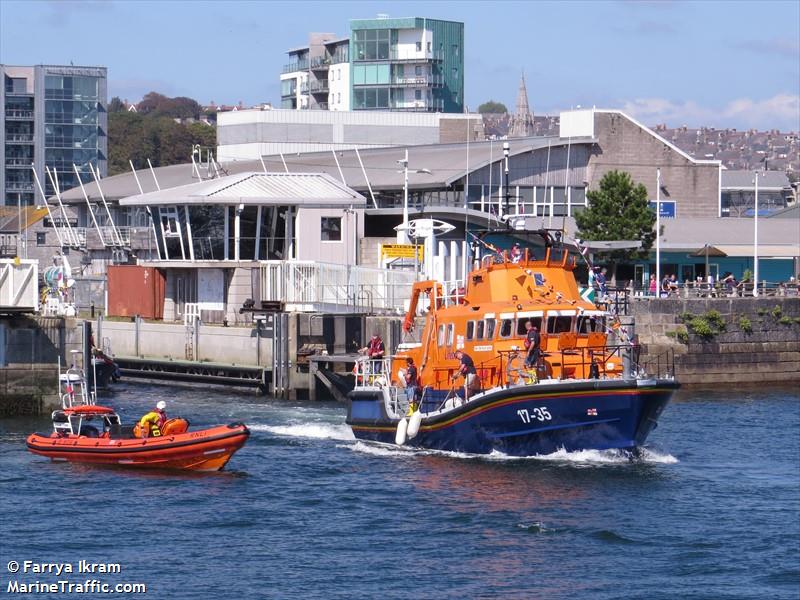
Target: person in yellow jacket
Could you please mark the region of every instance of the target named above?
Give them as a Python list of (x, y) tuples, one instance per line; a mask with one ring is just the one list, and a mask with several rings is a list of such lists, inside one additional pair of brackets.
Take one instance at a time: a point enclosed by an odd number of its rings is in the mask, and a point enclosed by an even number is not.
[(162, 434), (162, 429), (167, 419), (165, 410), (167, 404), (162, 400), (157, 403), (155, 410), (144, 415), (139, 422), (139, 429), (141, 433), (141, 437), (160, 437)]

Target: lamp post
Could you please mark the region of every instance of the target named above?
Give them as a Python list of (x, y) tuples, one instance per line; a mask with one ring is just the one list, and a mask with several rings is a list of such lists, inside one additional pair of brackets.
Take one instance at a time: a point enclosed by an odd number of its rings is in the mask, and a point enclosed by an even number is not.
[(755, 192), (754, 196), (754, 247), (753, 270), (753, 296), (757, 298), (758, 294), (759, 271), (758, 268), (758, 177), (758, 173), (756, 170), (754, 180), (754, 188)]
[[(403, 159), (397, 161), (402, 167), (402, 171), (398, 171), (404, 173), (403, 202), (403, 214), (402, 227), (397, 231), (397, 244), (408, 244), (410, 240), (408, 233), (409, 218), (408, 197), (408, 188), (409, 182), (408, 178), (409, 170), (408, 165), (409, 161), (408, 154), (408, 150), (406, 147)], [(421, 173), (430, 174), (433, 172), (426, 168), (413, 170), (414, 173)]]
[(657, 169), (656, 206), (656, 291), (656, 298), (661, 298), (660, 256), (660, 169)]
[(509, 142), (503, 142), (504, 168), (504, 185), (505, 189), (504, 208), (504, 215), (507, 216), (509, 212), (509, 201), (510, 197), (509, 190)]

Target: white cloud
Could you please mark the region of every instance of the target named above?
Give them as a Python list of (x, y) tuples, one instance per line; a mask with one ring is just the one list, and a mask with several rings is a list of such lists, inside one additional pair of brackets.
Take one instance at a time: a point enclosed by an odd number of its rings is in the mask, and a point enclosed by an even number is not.
[(661, 98), (643, 98), (626, 101), (622, 106), (622, 110), (641, 121), (651, 125), (663, 123), (673, 127), (685, 125), (692, 127), (702, 126), (769, 129), (778, 129), (784, 131), (798, 131), (800, 127), (800, 96), (792, 94), (782, 93), (769, 98), (758, 100), (743, 98), (734, 100), (722, 107), (707, 107), (690, 100), (681, 102), (675, 102)]

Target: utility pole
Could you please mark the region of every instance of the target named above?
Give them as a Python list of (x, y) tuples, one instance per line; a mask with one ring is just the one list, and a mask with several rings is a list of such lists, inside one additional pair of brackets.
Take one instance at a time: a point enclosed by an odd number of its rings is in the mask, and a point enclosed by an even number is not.
[(759, 273), (758, 264), (759, 266), (758, 249), (758, 180), (759, 178), (758, 173), (756, 170), (754, 180), (754, 188), (755, 192), (754, 205), (754, 247), (753, 270), (753, 280), (754, 285), (753, 290), (753, 296), (756, 297), (759, 295), (758, 291)]
[(510, 198), (509, 181), (509, 142), (503, 142), (504, 168), (504, 188), (505, 186), (504, 214), (508, 227), (509, 205)]
[(660, 299), (661, 295), (660, 246), (660, 208), (660, 169), (657, 169), (656, 204), (656, 286), (657, 292), (656, 297)]

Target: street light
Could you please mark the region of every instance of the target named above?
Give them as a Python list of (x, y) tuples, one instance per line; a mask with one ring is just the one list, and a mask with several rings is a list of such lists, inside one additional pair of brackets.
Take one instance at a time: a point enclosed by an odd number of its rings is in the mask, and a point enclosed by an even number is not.
[(754, 180), (754, 188), (755, 192), (754, 205), (754, 247), (753, 284), (754, 282), (753, 291), (753, 296), (758, 297), (758, 283), (759, 279), (758, 262), (758, 177), (758, 173), (756, 170)]
[[(402, 171), (398, 171), (404, 173), (404, 189), (403, 214), (402, 227), (398, 229), (397, 240), (398, 244), (408, 244), (410, 240), (407, 232), (409, 223), (408, 196), (408, 178), (409, 170), (408, 165), (409, 161), (408, 154), (408, 148), (405, 149), (404, 159), (399, 160), (396, 162), (402, 166)], [(432, 171), (426, 168), (422, 168), (412, 171), (416, 173), (432, 174)]]

